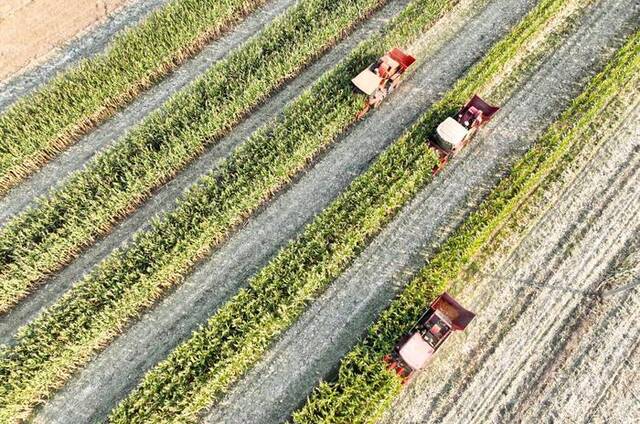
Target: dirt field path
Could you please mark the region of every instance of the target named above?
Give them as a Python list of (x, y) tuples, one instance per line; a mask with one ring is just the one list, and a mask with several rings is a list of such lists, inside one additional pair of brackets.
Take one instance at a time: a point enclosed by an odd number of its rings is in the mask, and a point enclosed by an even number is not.
[[(502, 111), (481, 139), (477, 139), (468, 151), (450, 165), (440, 178), (417, 196), (356, 261), (354, 265), (314, 303), (295, 326), (287, 332), (266, 357), (207, 418), (207, 422), (255, 422), (266, 423), (279, 422), (304, 400), (315, 383), (331, 373), (340, 358), (351, 347), (410, 274), (423, 264), (423, 259), (415, 252), (429, 250), (431, 244), (443, 238), (449, 226), (455, 224), (477, 198), (481, 187), (496, 179), (497, 170), (522, 153), (544, 126), (552, 120), (571, 97), (579, 92), (579, 83), (596, 70), (595, 65), (611, 52), (611, 47), (621, 43), (618, 35), (630, 30), (627, 25), (634, 17), (628, 15), (630, 1), (602, 1), (587, 17), (580, 30), (570, 38), (516, 96), (504, 106)], [(471, 23), (470, 31), (479, 34), (483, 33), (473, 26), (480, 21), (492, 26), (492, 11), (517, 10), (515, 2), (496, 1)]]
[[(361, 41), (371, 35), (380, 25), (399, 12), (411, 0), (401, 0), (389, 5), (376, 14), (345, 40), (312, 65), (297, 78), (292, 81), (253, 113), (234, 130), (230, 136), (224, 138), (188, 167), (174, 179), (158, 190), (152, 198), (143, 205), (104, 239), (98, 242), (70, 265), (26, 299), (7, 315), (0, 317), (0, 343), (8, 343), (18, 328), (32, 319), (44, 308), (50, 305), (86, 272), (98, 263), (115, 248), (130, 240), (135, 232), (146, 227), (152, 217), (172, 208), (177, 197), (199, 177), (212, 169), (237, 146), (246, 140), (254, 130), (281, 112), (282, 108)], [(329, 170), (319, 179), (318, 184), (328, 183), (332, 190), (324, 196), (316, 196), (316, 203), (310, 203), (307, 210), (296, 210), (296, 206), (290, 206), (292, 212), (296, 212), (296, 218), (288, 217), (282, 212), (277, 214), (279, 221), (272, 233), (264, 233), (260, 230), (261, 236), (277, 239), (281, 228), (292, 225), (291, 229), (284, 232), (282, 241), (292, 237), (304, 222), (317, 212), (356, 175), (358, 169), (362, 169), (378, 150), (374, 148), (360, 150), (360, 154), (351, 159), (344, 159), (344, 156), (351, 156), (351, 151), (343, 153), (337, 161), (352, 169), (332, 178)], [(273, 251), (266, 249), (270, 239), (260, 239), (259, 243), (267, 254)], [(233, 249), (248, 251), (250, 242), (246, 241)], [(271, 246), (275, 249), (281, 245), (274, 240)], [(292, 200), (293, 204), (306, 202), (304, 200)], [(335, 178), (344, 182), (336, 183)]]
[(298, 0), (274, 0), (250, 15), (224, 36), (210, 43), (197, 55), (184, 63), (167, 77), (137, 97), (134, 101), (38, 170), (29, 178), (0, 198), (0, 226), (4, 224), (14, 215), (33, 205), (38, 197), (46, 195), (49, 190), (64, 184), (70, 174), (83, 168), (86, 164), (100, 153), (109, 148), (131, 129), (140, 123), (145, 117), (158, 108), (173, 95), (197, 78), (216, 62), (225, 56), (227, 52), (241, 45)]
[[(98, 24), (91, 25), (78, 35), (78, 30), (64, 39), (52, 43), (52, 39), (40, 40), (49, 47), (40, 56), (40, 64), (29, 66), (8, 79), (0, 78), (0, 113), (17, 99), (27, 94), (50, 79), (58, 72), (72, 65), (81, 58), (92, 56), (104, 50), (107, 45), (118, 31), (134, 25), (154, 10), (171, 0), (95, 0), (88, 2), (89, 7), (77, 0), (69, 0), (64, 7), (54, 0), (9, 0), (0, 3), (0, 33), (14, 44), (30, 36), (32, 27), (24, 23), (33, 19), (28, 15), (36, 13), (35, 35), (42, 37), (42, 31), (60, 30), (61, 23), (65, 23), (70, 15), (87, 12), (104, 15), (104, 8), (91, 8), (98, 4), (106, 4), (108, 8), (108, 17)], [(51, 28), (37, 27), (43, 22), (56, 24)], [(10, 45), (0, 47), (8, 53), (10, 48), (16, 49)], [(38, 7), (46, 6), (47, 13), (43, 13)], [(115, 11), (112, 6), (118, 4), (122, 6)], [(62, 31), (69, 31), (65, 26)]]
[[(431, 33), (434, 41), (442, 38), (447, 47), (431, 56), (399, 90), (381, 110), (359, 125), (343, 140), (331, 150), (290, 189), (280, 196), (199, 268), (179, 289), (133, 326), (107, 349), (44, 407), (39, 416), (42, 422), (62, 422), (72, 413), (84, 420), (98, 419), (137, 382), (144, 371), (161, 359), (176, 345), (183, 340), (225, 300), (246, 282), (246, 278), (258, 269), (285, 242), (299, 232), (303, 225), (332, 200), (353, 178), (364, 170), (375, 156), (401, 133), (403, 129), (455, 81), (466, 68), (500, 35), (495, 29), (505, 32), (513, 22), (531, 6), (531, 2), (522, 0), (508, 0), (514, 6), (508, 15), (493, 6), (489, 23), (481, 19), (464, 31), (469, 35), (468, 43), (474, 43), (481, 38), (481, 50), (473, 51), (468, 45), (450, 41), (435, 31)], [(455, 34), (456, 27), (447, 24), (439, 27), (449, 35)], [(437, 44), (424, 44), (436, 48)]]
[[(631, 416), (640, 416), (639, 405), (633, 391), (622, 390), (616, 380), (629, 379), (637, 360), (633, 355), (638, 349), (640, 326), (636, 318), (640, 294), (638, 289), (617, 293), (600, 299), (595, 293), (605, 280), (605, 291), (627, 283), (637, 274), (640, 227), (640, 193), (636, 187), (640, 172), (640, 107), (636, 101), (625, 121), (631, 124), (608, 135), (603, 147), (581, 162), (581, 166), (567, 172), (562, 183), (548, 195), (551, 205), (507, 254), (496, 254), (485, 271), (462, 292), (460, 299), (478, 313), (471, 332), (454, 338), (424, 374), (411, 385), (384, 421), (388, 423), (510, 421), (517, 418), (525, 421), (592, 422), (627, 422)], [(619, 273), (630, 267), (637, 270), (624, 279), (605, 279), (613, 272)], [(616, 402), (618, 397), (626, 407), (622, 409)], [(602, 410), (610, 407), (615, 413)]]

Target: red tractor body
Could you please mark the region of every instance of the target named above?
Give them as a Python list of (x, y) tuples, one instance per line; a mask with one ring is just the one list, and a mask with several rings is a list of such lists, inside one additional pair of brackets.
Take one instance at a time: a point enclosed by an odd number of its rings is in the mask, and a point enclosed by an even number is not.
[(388, 54), (390, 57), (400, 63), (403, 72), (410, 66), (414, 63), (416, 59), (412, 56), (405, 53), (401, 50), (397, 48), (393, 48)]
[(403, 379), (403, 383), (409, 380), (415, 371), (423, 369), (430, 361), (435, 353), (453, 331), (463, 331), (475, 315), (464, 308), (449, 295), (445, 292), (434, 300), (427, 311), (423, 314), (409, 332), (401, 338), (391, 354), (385, 357), (388, 367), (393, 370)]

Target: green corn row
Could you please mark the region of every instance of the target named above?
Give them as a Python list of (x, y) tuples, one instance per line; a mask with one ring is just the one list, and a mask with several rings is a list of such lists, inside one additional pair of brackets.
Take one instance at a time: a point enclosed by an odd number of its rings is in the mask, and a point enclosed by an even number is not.
[(77, 66), (57, 77), (34, 94), (15, 104), (0, 117), (0, 195), (18, 183), (25, 177), (69, 145), (78, 135), (86, 131), (129, 102), (140, 92), (176, 67), (183, 60), (199, 51), (205, 43), (221, 35), (227, 29), (264, 4), (266, 0), (176, 0), (150, 15), (144, 22), (116, 37), (106, 53), (82, 62)]
[(433, 167), (438, 164), (437, 154), (425, 143), (439, 122), (454, 111), (474, 92), (497, 76), (507, 74), (505, 80), (512, 84), (515, 79), (511, 65), (527, 62), (529, 57), (513, 60), (517, 53), (538, 31), (542, 30), (566, 0), (551, 0), (543, 2), (478, 64), (439, 102), (423, 115), (416, 124), (377, 159), (375, 163), (310, 224), (300, 236), (279, 252), (277, 256), (250, 281), (247, 289), (243, 289), (215, 313), (204, 327), (194, 333), (191, 338), (174, 350), (165, 361), (149, 372), (139, 387), (112, 412), (111, 421), (121, 423), (195, 419), (200, 411), (220, 398), (238, 378), (260, 359), (276, 337), (292, 324), (312, 300), (338, 276), (411, 198), (430, 181)]
[(393, 398), (401, 389), (400, 379), (392, 372), (387, 370), (382, 358), (391, 351), (396, 342), (413, 324), (431, 301), (449, 285), (509, 217), (544, 181), (559, 163), (569, 163), (575, 152), (570, 151), (575, 145), (591, 142), (599, 123), (606, 119), (607, 107), (617, 97), (630, 96), (637, 91), (640, 78), (640, 31), (632, 36), (603, 70), (591, 80), (581, 95), (576, 98), (562, 115), (512, 168), (508, 176), (501, 180), (491, 193), (442, 246), (438, 252), (369, 330), (364, 340), (342, 359), (336, 382), (320, 384), (303, 408), (294, 414), (294, 423), (373, 422), (388, 407)]
[(385, 28), (385, 32), (361, 44), (344, 60), (285, 109), (282, 118), (260, 129), (213, 172), (199, 181), (179, 201), (176, 209), (153, 222), (150, 229), (135, 236), (132, 244), (125, 249), (117, 250), (35, 321), (20, 330), (15, 345), (0, 351), (0, 419), (17, 415), (28, 415), (34, 404), (63, 384), (72, 372), (87, 362), (96, 351), (109, 343), (129, 321), (140, 314), (169, 288), (180, 283), (195, 262), (227, 237), (234, 227), (243, 221), (276, 191), (286, 184), (310, 161), (329, 145), (352, 123), (363, 102), (362, 95), (354, 94), (350, 81), (351, 77), (394, 45), (407, 45), (457, 2), (450, 0), (415, 0)]
[[(215, 65), (187, 89), (175, 96), (110, 149), (68, 180), (64, 185), (34, 207), (15, 217), (0, 230), (0, 313), (7, 311), (48, 275), (60, 269), (100, 236), (107, 234), (115, 223), (129, 213), (156, 188), (172, 177), (203, 150), (206, 145), (220, 139), (252, 108), (263, 100), (287, 79), (300, 72), (303, 67), (342, 37), (358, 22), (389, 0), (303, 0), (285, 15), (274, 22), (259, 35)], [(231, 169), (232, 180), (240, 169)], [(253, 161), (238, 166), (253, 167)], [(267, 151), (261, 157), (270, 158)]]

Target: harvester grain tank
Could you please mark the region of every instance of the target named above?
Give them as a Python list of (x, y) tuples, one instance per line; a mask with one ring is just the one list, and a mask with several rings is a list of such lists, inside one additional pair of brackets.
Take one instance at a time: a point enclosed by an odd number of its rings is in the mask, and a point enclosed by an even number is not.
[(463, 331), (476, 315), (463, 307), (446, 292), (436, 298), (425, 313), (419, 318), (417, 322), (399, 341), (394, 348), (392, 353), (384, 358), (388, 365), (389, 369), (394, 370), (402, 379), (404, 384), (418, 371), (424, 368), (430, 361), (435, 353), (449, 336), (455, 331)]
[(474, 95), (458, 112), (454, 117), (448, 117), (437, 126), (435, 140), (430, 142), (431, 147), (435, 149), (439, 154), (440, 162), (439, 166), (434, 169), (434, 173), (438, 172), (448, 161), (451, 157), (455, 155), (466, 146), (473, 137), (479, 128), (489, 122), (494, 115), (500, 108), (489, 104), (477, 95)]
[(401, 83), (403, 75), (407, 69), (415, 62), (415, 58), (405, 53), (398, 48), (394, 48), (369, 66), (354, 78), (352, 80), (353, 85), (360, 91), (367, 95), (368, 97), (362, 110), (357, 115), (358, 119), (362, 118), (371, 108), (375, 108), (379, 106), (387, 95), (388, 95)]

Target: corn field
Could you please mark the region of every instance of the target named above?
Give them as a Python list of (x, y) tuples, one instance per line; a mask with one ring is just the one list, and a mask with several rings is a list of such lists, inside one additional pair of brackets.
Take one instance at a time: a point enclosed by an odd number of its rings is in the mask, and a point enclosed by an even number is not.
[[(637, 96), (640, 71), (640, 7), (625, 4), (630, 0), (482, 0), (298, 0), (204, 70), (162, 104), (40, 198), (21, 199), (26, 206), (0, 227), (0, 422), (88, 422), (147, 423), (215, 421), (214, 412), (228, 410), (230, 401), (276, 354), (291, 355), (282, 344), (299, 323), (347, 275), (409, 208), (415, 211), (427, 206), (415, 202), (426, 194), (429, 208), (442, 201), (446, 189), (464, 191), (464, 203), (458, 205), (450, 226), (428, 234), (429, 253), (413, 252), (414, 263), (391, 262), (396, 284), (364, 334), (354, 332), (334, 347), (343, 353), (295, 390), (296, 376), (273, 387), (273, 403), (283, 391), (295, 392), (276, 415), (265, 412), (259, 422), (332, 423), (378, 422), (396, 400), (406, 395), (402, 379), (383, 361), (433, 300), (464, 272), (533, 195), (543, 196), (558, 175), (571, 167), (587, 140), (593, 141), (602, 125), (624, 125), (613, 106)], [(33, 175), (58, 165), (62, 152), (87, 136), (153, 86), (259, 10), (274, 7), (274, 0), (236, 1), (172, 0), (114, 38), (106, 50), (76, 63), (0, 114), (0, 194), (10, 196)], [(518, 104), (537, 94), (536, 86), (561, 50), (592, 51), (572, 40), (580, 31), (591, 27), (607, 44), (556, 71), (581, 76), (562, 88), (570, 96), (539, 95), (557, 106), (557, 116), (530, 108), (540, 122), (537, 134), (517, 134), (505, 123)], [(459, 110), (475, 94), (502, 108), (493, 122), (478, 133), (466, 151), (441, 165), (442, 153), (434, 147), (439, 124)], [(361, 120), (358, 114), (370, 99), (355, 87), (351, 79), (395, 47), (418, 59), (403, 75), (404, 83)], [(266, 255), (243, 251), (220, 253), (263, 217), (291, 214), (282, 204), (306, 216), (282, 243), (264, 236)], [(167, 200), (171, 206), (138, 224), (131, 217), (158, 199), (163, 187), (184, 175), (189, 165), (243, 130), (249, 133), (213, 166), (186, 183), (187, 189)], [(341, 188), (306, 180), (330, 156), (358, 140), (389, 137), (387, 144), (357, 144), (371, 151), (362, 169), (342, 169), (351, 175)], [(329, 191), (319, 209), (285, 197), (302, 184)], [(136, 328), (160, 328), (167, 337), (153, 346), (125, 338)], [(498, 158), (487, 141), (495, 137), (527, 139), (512, 146), (509, 158)], [(276, 111), (257, 112), (287, 87), (303, 87)], [(310, 82), (299, 81), (331, 51), (345, 52)], [(486, 174), (467, 173), (467, 182), (449, 172), (474, 161), (487, 163)], [(175, 323), (156, 322), (155, 313), (175, 308)], [(316, 358), (298, 358), (300, 369), (313, 369)], [(131, 229), (124, 242), (108, 242), (110, 236)], [(138, 361), (135, 375), (125, 376), (126, 361)], [(209, 273), (197, 280), (206, 290), (195, 292), (194, 274)], [(246, 390), (247, 410), (258, 394)], [(253, 114), (266, 117), (245, 130)], [(77, 271), (78, 264), (90, 258), (96, 262)], [(608, 3), (629, 11), (622, 18)], [(375, 269), (362, 266), (357, 272), (368, 276)], [(225, 282), (226, 275), (238, 275), (239, 281)], [(202, 308), (206, 296), (217, 300)]]

